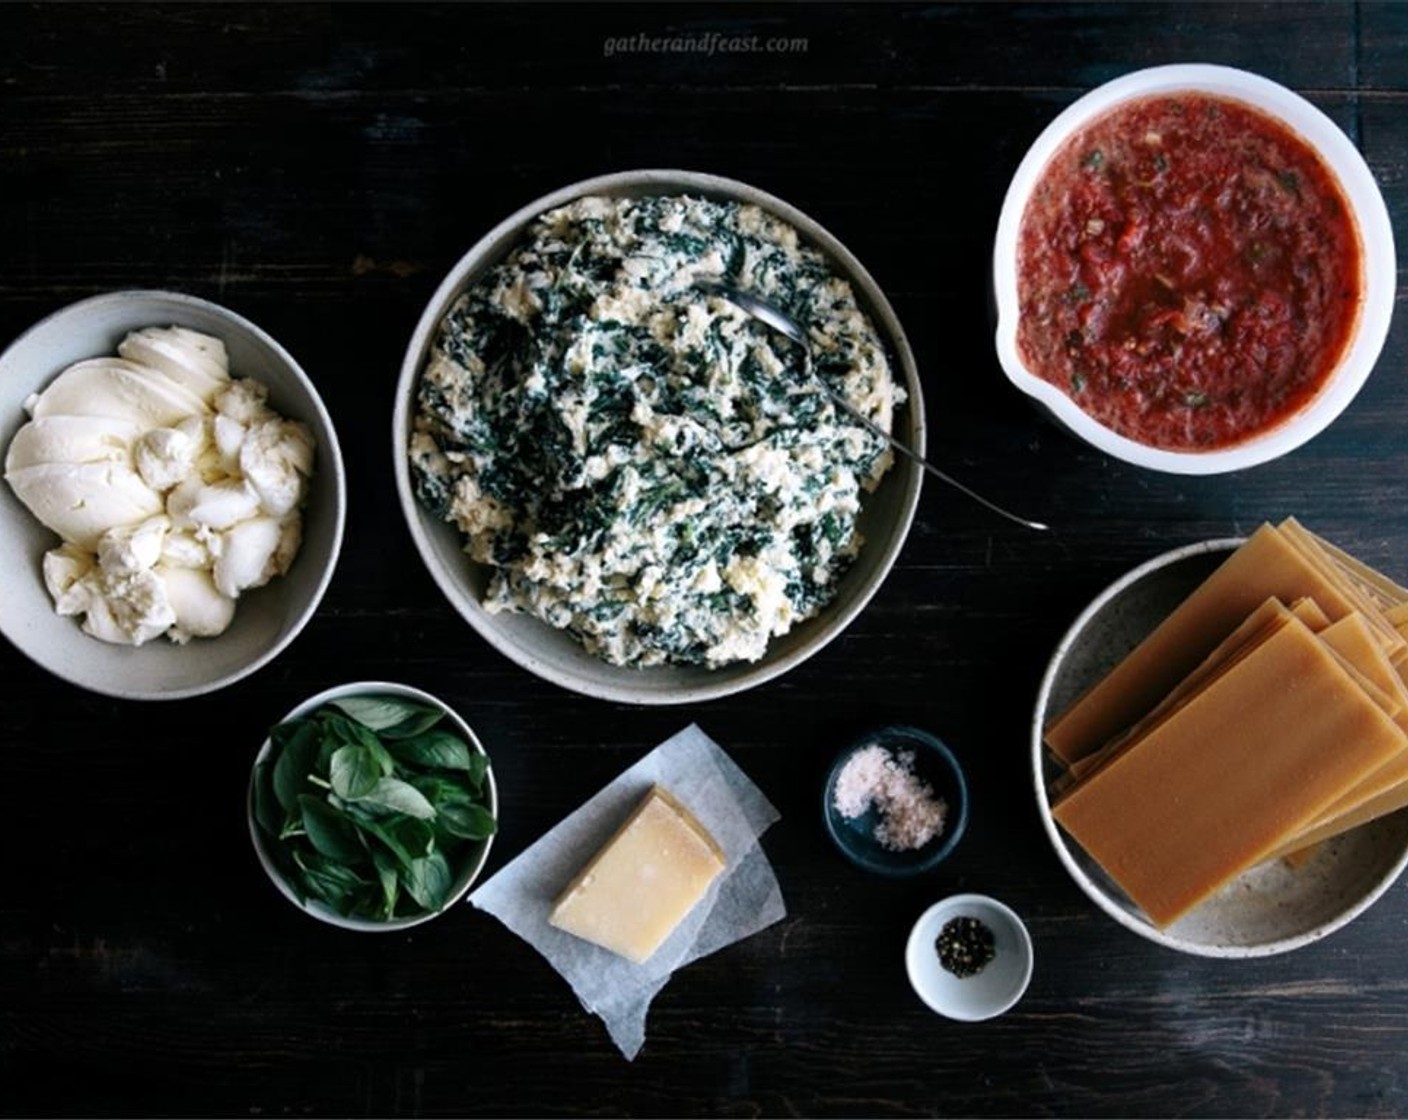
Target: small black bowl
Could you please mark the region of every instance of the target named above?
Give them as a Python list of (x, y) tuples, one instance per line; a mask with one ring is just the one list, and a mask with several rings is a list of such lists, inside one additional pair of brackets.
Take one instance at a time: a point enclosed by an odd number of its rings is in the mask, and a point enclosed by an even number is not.
[[(829, 835), (843, 855), (861, 869), (892, 877), (907, 877), (931, 870), (953, 851), (965, 830), (968, 813), (967, 785), (960, 764), (946, 745), (928, 733), (909, 726), (889, 726), (858, 738), (838, 755), (830, 770), (823, 791), (823, 817)], [(896, 755), (903, 751), (913, 751), (913, 773), (948, 805), (944, 829), (925, 845), (915, 850), (895, 851), (877, 841), (874, 831), (882, 818), (873, 806), (857, 818), (844, 818), (835, 806), (835, 790), (840, 773), (853, 754), (871, 745), (880, 745)]]

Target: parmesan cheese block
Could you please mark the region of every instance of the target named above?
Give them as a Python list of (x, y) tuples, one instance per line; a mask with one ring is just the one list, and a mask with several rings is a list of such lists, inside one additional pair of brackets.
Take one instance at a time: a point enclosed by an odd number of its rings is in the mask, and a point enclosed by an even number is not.
[(665, 790), (655, 786), (627, 821), (557, 898), (549, 923), (639, 964), (647, 961), (698, 903), (726, 865), (724, 854), (707, 830)]

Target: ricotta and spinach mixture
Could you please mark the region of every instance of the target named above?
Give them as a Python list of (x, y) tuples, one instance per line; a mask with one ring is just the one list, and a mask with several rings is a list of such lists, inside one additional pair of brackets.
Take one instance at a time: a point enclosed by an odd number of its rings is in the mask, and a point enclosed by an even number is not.
[(466, 535), (468, 555), (494, 570), (485, 608), (528, 612), (575, 635), (590, 652), (619, 665), (701, 664), (713, 667), (762, 657), (770, 639), (824, 608), (863, 542), (855, 524), (864, 492), (873, 490), (893, 460), (886, 444), (837, 409), (806, 371), (802, 349), (721, 297), (700, 291), (698, 283), (721, 280), (774, 302), (809, 330), (813, 371), (886, 431), (902, 399), (875, 328), (858, 307), (850, 287), (791, 227), (755, 206), (683, 196), (634, 199), (583, 198), (535, 219), (522, 243), (459, 298), (441, 324), (420, 383), (410, 454), (419, 500)]

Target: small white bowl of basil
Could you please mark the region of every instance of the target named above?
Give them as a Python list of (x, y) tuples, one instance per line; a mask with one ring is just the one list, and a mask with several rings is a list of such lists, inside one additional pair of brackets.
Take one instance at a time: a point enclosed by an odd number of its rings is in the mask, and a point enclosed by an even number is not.
[(394, 682), (368, 681), (337, 686), (313, 696), (292, 710), (272, 729), (254, 761), (248, 796), (248, 825), (259, 861), (281, 894), (313, 917), (340, 928), (365, 932), (398, 931), (432, 919), (466, 894), (485, 864), (498, 823), (497, 791), (488, 755), (469, 725), (444, 702), (421, 690)]

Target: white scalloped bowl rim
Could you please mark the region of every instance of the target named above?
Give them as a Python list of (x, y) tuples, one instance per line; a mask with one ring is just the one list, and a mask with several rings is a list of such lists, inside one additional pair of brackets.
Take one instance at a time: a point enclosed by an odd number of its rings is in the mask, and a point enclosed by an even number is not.
[[(1235, 68), (1206, 64), (1178, 64), (1138, 70), (1097, 87), (1063, 110), (1038, 137), (1015, 172), (1003, 203), (994, 244), (993, 275), (997, 311), (996, 350), (1004, 373), (1014, 386), (1044, 407), (1078, 437), (1119, 460), (1164, 472), (1195, 475), (1223, 473), (1256, 466), (1295, 450), (1329, 426), (1353, 400), (1374, 368), (1387, 336), (1396, 294), (1396, 259), (1392, 227), (1382, 194), (1362, 155), (1340, 127), (1302, 96), (1268, 78)], [(1138, 97), (1195, 90), (1245, 103), (1278, 119), (1315, 150), (1333, 173), (1351, 206), (1362, 249), (1363, 301), (1351, 341), (1321, 390), (1307, 405), (1270, 430), (1229, 447), (1203, 451), (1179, 451), (1156, 448), (1122, 436), (1088, 416), (1065, 392), (1034, 374), (1021, 358), (1017, 343), (1019, 312), (1017, 276), (1018, 236), (1026, 204), (1051, 158), (1072, 135), (1115, 106)]]

